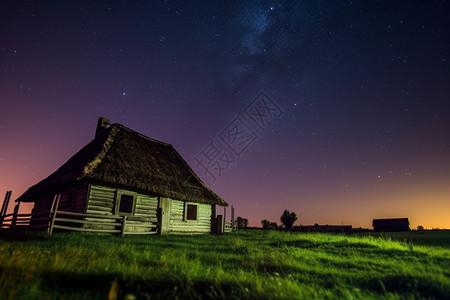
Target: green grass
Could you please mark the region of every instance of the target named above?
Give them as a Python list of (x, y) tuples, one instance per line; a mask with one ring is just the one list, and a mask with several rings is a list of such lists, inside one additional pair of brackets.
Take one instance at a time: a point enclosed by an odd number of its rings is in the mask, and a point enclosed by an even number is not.
[[(107, 299), (116, 295), (121, 300), (130, 293), (138, 299), (215, 298), (240, 299), (372, 299), (450, 299), (450, 248), (445, 246), (425, 246), (416, 241), (410, 242), (398, 241), (386, 234), (380, 237), (331, 234), (271, 232), (248, 230), (222, 236), (209, 235), (195, 236), (130, 236), (124, 238), (85, 234), (56, 233), (51, 236), (43, 234), (27, 234), (17, 238), (0, 238), (0, 299)], [(448, 239), (448, 234), (440, 238)]]

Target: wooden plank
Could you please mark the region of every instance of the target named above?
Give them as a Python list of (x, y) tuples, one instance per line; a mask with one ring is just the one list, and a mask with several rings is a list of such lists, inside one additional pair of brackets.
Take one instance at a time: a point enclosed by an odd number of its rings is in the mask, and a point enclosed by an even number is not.
[(162, 198), (161, 196), (160, 201), (161, 214), (160, 229), (160, 233), (163, 234), (167, 233), (170, 229), (170, 219), (171, 211), (172, 199), (168, 198)]
[(148, 212), (155, 211), (157, 210), (157, 206), (148, 206), (136, 205), (135, 210), (137, 211)]
[(140, 232), (135, 231), (133, 232), (126, 232), (123, 234), (128, 235), (150, 235), (157, 234), (157, 232), (155, 231), (150, 231), (146, 232), (148, 231)]
[(58, 207), (61, 194), (57, 194), (54, 199), (53, 202), (52, 208), (52, 212), (50, 224), (48, 231), (49, 234), (51, 235), (53, 231), (55, 219), (57, 212)]
[(136, 209), (135, 211), (135, 215), (152, 215), (156, 216), (157, 214), (157, 209), (153, 210), (146, 210)]
[[(58, 215), (72, 216), (79, 217), (87, 217), (94, 218), (99, 217), (99, 215), (93, 214), (88, 214), (76, 213), (72, 212), (58, 211)], [(117, 220), (122, 218), (121, 216), (109, 215), (100, 215), (102, 219), (115, 219)]]
[(122, 220), (121, 233), (121, 237), (125, 236), (124, 235), (125, 230), (126, 226), (126, 222), (127, 218), (126, 216), (123, 216)]
[(156, 223), (158, 222), (157, 218), (153, 217), (147, 217), (133, 216), (129, 216), (128, 219), (134, 221), (148, 222), (152, 222)]
[(55, 218), (55, 222), (77, 223), (80, 224), (96, 225), (113, 226), (117, 227), (122, 225), (119, 223), (109, 222), (91, 221), (74, 219), (64, 218)]
[(127, 223), (127, 227), (145, 228), (146, 227), (155, 228), (158, 226), (155, 224), (131, 224)]
[(157, 206), (158, 204), (158, 203), (157, 199), (153, 200), (144, 200), (138, 197), (136, 203), (136, 205), (153, 206)]
[(115, 205), (110, 201), (106, 201), (100, 200), (94, 199), (96, 200), (91, 199), (89, 203), (89, 206), (98, 206), (111, 208)]
[(53, 228), (56, 229), (62, 229), (74, 231), (88, 232), (105, 233), (119, 233), (122, 231), (118, 230), (99, 229), (95, 229), (76, 227), (72, 227), (59, 225), (55, 224)]
[(90, 211), (94, 211), (107, 212), (113, 213), (113, 212), (112, 208), (104, 207), (99, 206), (89, 205), (87, 210), (89, 214)]
[(19, 209), (20, 203), (22, 202), (18, 202), (14, 208), (14, 213), (13, 218), (11, 224), (11, 226), (15, 226), (17, 221), (17, 217)]
[(234, 227), (235, 218), (234, 220), (235, 216), (234, 208), (235, 207), (231, 206), (231, 231), (233, 231), (235, 226)]
[(105, 216), (103, 217), (109, 216), (113, 216), (113, 213), (109, 212), (101, 211), (92, 210), (94, 211), (88, 211), (88, 214), (96, 215), (101, 216)]
[(33, 216), (31, 213), (29, 214), (17, 214), (17, 218), (29, 217)]
[(150, 205), (136, 204), (136, 209), (147, 210), (156, 210), (158, 208), (157, 204), (153, 205), (154, 204)]
[(13, 191), (7, 191), (5, 195), (5, 196), (0, 213), (0, 217), (2, 217), (6, 214), (8, 205), (9, 203), (12, 192)]
[(157, 211), (154, 211), (150, 213), (135, 213), (134, 215), (135, 217), (144, 218), (157, 218)]

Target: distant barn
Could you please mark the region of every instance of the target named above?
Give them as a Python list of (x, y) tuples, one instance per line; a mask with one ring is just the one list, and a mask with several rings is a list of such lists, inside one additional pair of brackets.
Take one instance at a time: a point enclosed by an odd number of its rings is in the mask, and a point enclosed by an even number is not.
[(373, 219), (373, 223), (372, 225), (374, 229), (374, 231), (381, 232), (402, 231), (409, 231), (410, 229), (410, 224), (408, 218), (394, 218), (390, 219)]
[[(150, 138), (119, 124), (110, 125), (107, 119), (100, 117), (94, 139), (71, 158), (54, 173), (29, 189), (16, 200), (20, 202), (34, 202), (32, 222), (37, 222), (38, 214), (51, 209), (53, 195), (61, 194), (59, 209), (68, 212), (112, 216), (126, 216), (147, 218), (151, 233), (205, 233), (212, 232), (216, 206), (227, 206), (227, 203), (206, 186), (174, 148), (170, 145)], [(129, 230), (134, 230), (130, 223)], [(135, 231), (143, 231), (141, 227)]]

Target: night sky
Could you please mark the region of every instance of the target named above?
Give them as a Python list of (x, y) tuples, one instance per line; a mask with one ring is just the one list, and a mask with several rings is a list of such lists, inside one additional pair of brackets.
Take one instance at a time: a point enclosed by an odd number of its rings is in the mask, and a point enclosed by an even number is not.
[(450, 4), (445, 1), (260, 1), (251, 2), (235, 1), (170, 2), (160, 1), (3, 1), (0, 5), (0, 197), (11, 188), (15, 200), (29, 187), (48, 176), (93, 138), (98, 117), (103, 116), (152, 138), (172, 144), (208, 186), (236, 209), (236, 215), (248, 218), (251, 226), (260, 226), (262, 218), (278, 222), (284, 209), (296, 212), (299, 218), (296, 224), (350, 224), (356, 227), (371, 227), (372, 218), (408, 217), (413, 228), (422, 225), (426, 228), (450, 228)]

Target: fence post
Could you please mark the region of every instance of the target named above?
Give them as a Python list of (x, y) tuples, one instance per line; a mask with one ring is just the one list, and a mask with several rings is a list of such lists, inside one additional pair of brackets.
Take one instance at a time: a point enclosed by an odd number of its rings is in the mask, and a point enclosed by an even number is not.
[(216, 226), (217, 224), (216, 230), (216, 234), (223, 234), (224, 232), (224, 220), (222, 215), (217, 215), (216, 220)]
[(222, 232), (226, 232), (226, 206), (224, 206), (223, 222), (223, 227)]
[(235, 226), (234, 213), (234, 208), (235, 207), (231, 206), (231, 231), (234, 231), (235, 230)]
[(19, 210), (20, 202), (18, 202), (14, 208), (14, 210), (13, 217), (11, 223), (11, 228), (15, 226), (16, 226), (18, 212)]
[(211, 233), (216, 233), (216, 204), (212, 204), (211, 209)]
[(10, 199), (12, 191), (7, 191), (2, 206), (0, 213), (0, 228), (2, 227), (4, 218), (4, 215), (6, 215), (7, 209)]
[(50, 213), (51, 218), (50, 221), (50, 225), (48, 229), (49, 236), (50, 235), (52, 234), (56, 216), (58, 207), (59, 206), (60, 196), (62, 195), (58, 194), (55, 194), (52, 206), (52, 209)]
[(123, 216), (122, 221), (121, 234), (121, 236), (122, 238), (125, 234), (126, 220), (127, 222), (127, 216)]

